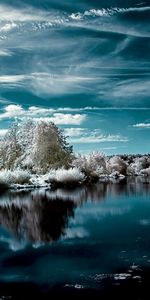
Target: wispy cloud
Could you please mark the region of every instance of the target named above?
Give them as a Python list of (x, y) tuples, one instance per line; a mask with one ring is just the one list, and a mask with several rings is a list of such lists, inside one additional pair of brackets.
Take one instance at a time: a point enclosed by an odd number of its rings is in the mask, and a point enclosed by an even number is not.
[(138, 11), (136, 12), (149, 11), (150, 9), (149, 5), (144, 7), (139, 7), (121, 8), (117, 7), (111, 8), (93, 9), (88, 10), (83, 13), (77, 12), (79, 13), (72, 13), (70, 16), (71, 19), (78, 21), (80, 21), (88, 17), (105, 17), (112, 16), (116, 14), (122, 13), (122, 14), (127, 12), (131, 12)]
[(0, 83), (3, 84), (9, 84), (7, 85), (11, 84), (12, 86), (12, 84), (17, 85), (15, 84), (23, 81), (27, 79), (29, 77), (25, 75), (1, 75), (0, 78)]
[(75, 137), (83, 135), (86, 131), (88, 129), (82, 128), (76, 127), (78, 128), (72, 127), (74, 128), (66, 128), (64, 131), (66, 136), (67, 135), (69, 137)]
[(34, 8), (31, 6), (27, 6), (23, 8), (16, 8), (12, 6), (6, 5), (2, 5), (1, 3), (0, 8), (0, 19), (4, 21), (17, 21), (21, 22), (34, 21), (40, 20), (42, 21), (47, 20), (47, 22), (50, 18), (50, 12), (48, 12), (45, 10), (41, 10)]
[(136, 128), (140, 128), (143, 129), (141, 128), (146, 129), (150, 129), (150, 123), (136, 123), (138, 124), (134, 124), (133, 127)]
[(120, 135), (104, 134), (103, 133), (101, 130), (102, 129), (95, 129), (91, 130), (86, 128), (66, 128), (65, 130), (65, 134), (68, 135), (69, 139), (71, 143), (79, 144), (83, 143), (83, 144), (87, 143), (89, 144), (94, 143), (113, 142), (128, 142), (128, 138)]
[(1, 49), (0, 52), (0, 56), (12, 56), (13, 53), (9, 50), (7, 49)]
[(76, 144), (85, 143), (95, 143), (112, 142), (128, 142), (128, 138), (126, 137), (125, 137), (118, 135), (114, 135), (108, 134), (110, 135), (104, 135), (102, 134), (98, 136), (85, 136), (77, 138), (72, 138), (71, 141), (73, 143), (78, 143)]

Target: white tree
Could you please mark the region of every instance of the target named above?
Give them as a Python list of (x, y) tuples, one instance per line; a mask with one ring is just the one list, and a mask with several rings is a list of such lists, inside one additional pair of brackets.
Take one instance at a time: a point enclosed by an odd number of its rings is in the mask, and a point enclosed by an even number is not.
[(28, 120), (20, 123), (14, 123), (8, 131), (8, 132), (4, 138), (4, 142), (0, 144), (1, 164), (1, 168), (12, 169), (19, 167), (29, 169), (31, 169), (36, 172), (46, 172), (49, 168), (59, 166), (67, 166), (71, 160), (72, 152), (72, 147), (66, 142), (66, 138), (63, 134), (63, 131), (59, 129), (56, 125), (50, 122), (38, 121), (40, 122), (33, 122), (32, 120)]

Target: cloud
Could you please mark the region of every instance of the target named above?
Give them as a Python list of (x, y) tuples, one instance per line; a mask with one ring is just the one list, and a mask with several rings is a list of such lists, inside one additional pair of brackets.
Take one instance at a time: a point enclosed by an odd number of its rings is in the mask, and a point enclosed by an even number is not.
[(33, 118), (35, 120), (40, 121), (53, 122), (58, 125), (79, 125), (86, 119), (86, 115), (84, 114), (77, 114), (65, 113), (55, 112), (58, 110), (55, 110), (48, 108), (47, 109), (33, 106), (28, 108), (29, 109), (25, 109), (20, 105), (16, 105), (12, 104), (5, 107), (4, 110), (5, 111), (0, 114), (0, 120), (16, 118), (21, 119), (29, 118)]
[(57, 95), (64, 93), (72, 94), (74, 90), (75, 95), (86, 89), (87, 91), (90, 89), (87, 84), (94, 80), (94, 78), (87, 76), (77, 76), (74, 74), (67, 75), (53, 74), (49, 72), (39, 72), (33, 73), (32, 72), (27, 74), (13, 75), (1, 75), (0, 78), (0, 83), (5, 86), (6, 86), (7, 83), (7, 88), (10, 87), (15, 87), (21, 84), (25, 89), (29, 90), (36, 95), (48, 95), (52, 94)]
[(70, 142), (78, 144), (83, 143), (83, 144), (88, 143), (95, 143), (112, 142), (128, 142), (128, 138), (120, 135), (104, 134), (102, 133), (101, 129), (96, 129), (90, 130), (86, 128), (66, 128), (65, 130), (65, 134), (70, 137), (69, 138)]
[(78, 21), (80, 21), (86, 18), (87, 17), (99, 17), (112, 16), (116, 14), (123, 13), (121, 14), (128, 12), (132, 12), (136, 11), (138, 12), (145, 11), (149, 11), (150, 9), (150, 7), (146, 6), (147, 7), (140, 7), (122, 8), (117, 7), (111, 8), (93, 9), (88, 10), (83, 13), (77, 12), (79, 13), (72, 13), (70, 16), (71, 19)]
[(28, 76), (26, 77), (26, 75), (1, 75), (0, 78), (0, 83), (5, 84), (13, 84), (18, 83), (25, 80), (25, 78), (26, 80)]
[(0, 137), (1, 137), (5, 136), (8, 130), (6, 129), (0, 129)]
[(39, 10), (30, 6), (27, 6), (23, 8), (16, 8), (12, 6), (4, 5), (1, 4), (0, 7), (0, 19), (3, 21), (17, 21), (21, 22), (34, 21), (40, 20), (42, 21), (47, 20), (47, 22), (50, 18), (50, 12), (45, 11), (43, 10)]
[(86, 129), (84, 128), (66, 128), (64, 131), (65, 135), (69, 137), (76, 136), (74, 137), (79, 136), (80, 136), (85, 133)]
[(2, 50), (1, 48), (0, 52), (0, 56), (12, 56), (13, 53), (9, 50), (8, 49), (4, 49)]
[(91, 130), (86, 128), (82, 128), (78, 127), (74, 128), (70, 127), (72, 128), (67, 128), (64, 130), (65, 134), (69, 137), (69, 141), (72, 143), (77, 144), (87, 144), (94, 143), (113, 142), (128, 142), (128, 138), (120, 135), (107, 134), (103, 134), (102, 130), (98, 128), (96, 128)]
[(150, 123), (136, 123), (138, 124), (134, 124), (133, 127), (136, 128), (144, 128), (142, 129), (147, 128), (145, 129), (150, 129)]
[(34, 119), (34, 120), (41, 121), (49, 122), (53, 122), (57, 125), (79, 125), (86, 119), (86, 115), (76, 114), (72, 115), (72, 114), (55, 113), (54, 113), (52, 117), (42, 117)]
[(0, 27), (0, 32), (6, 32), (10, 31), (15, 28), (18, 27), (16, 23), (13, 22), (9, 22)]
[(0, 120), (11, 118), (19, 117), (23, 116), (25, 111), (24, 110), (22, 107), (23, 106), (17, 105), (12, 105), (14, 104), (10, 105), (9, 105), (4, 108), (4, 113), (1, 113), (0, 116)]
[(126, 137), (124, 137), (120, 135), (110, 135), (112, 134), (104, 135), (102, 134), (98, 136), (85, 136), (77, 138), (73, 138), (71, 139), (72, 143), (95, 143), (112, 142), (128, 142), (128, 138)]

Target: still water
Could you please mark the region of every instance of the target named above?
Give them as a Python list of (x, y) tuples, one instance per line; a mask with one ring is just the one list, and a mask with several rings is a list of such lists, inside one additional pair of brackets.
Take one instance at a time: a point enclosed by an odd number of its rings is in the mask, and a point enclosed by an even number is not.
[(14, 298), (15, 293), (21, 293), (28, 285), (28, 290), (40, 291), (45, 296), (52, 291), (69, 291), (81, 293), (86, 290), (103, 292), (104, 298), (109, 286), (109, 290), (115, 288), (115, 291), (121, 287), (125, 288), (129, 286), (137, 290), (150, 281), (149, 271), (150, 267), (150, 184), (149, 178), (144, 179), (140, 178), (130, 178), (126, 181), (111, 183), (101, 183), (92, 186), (79, 188), (74, 190), (57, 190), (55, 191), (40, 189), (29, 191), (11, 191), (0, 195), (0, 296), (11, 299), (20, 299)]

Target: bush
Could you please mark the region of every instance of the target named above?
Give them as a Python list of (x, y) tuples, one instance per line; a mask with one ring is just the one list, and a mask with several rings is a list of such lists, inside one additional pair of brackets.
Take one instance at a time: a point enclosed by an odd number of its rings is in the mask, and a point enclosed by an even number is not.
[(139, 175), (141, 170), (143, 170), (149, 167), (149, 163), (147, 158), (144, 155), (143, 157), (139, 157), (135, 158), (134, 162), (130, 164), (129, 171), (134, 175)]
[(67, 169), (67, 170), (63, 168), (56, 170), (51, 170), (47, 177), (46, 181), (50, 183), (53, 187), (58, 186), (63, 186), (72, 187), (78, 185), (80, 185), (83, 181), (84, 183), (85, 178), (84, 174), (77, 168), (74, 167), (74, 168)]
[(11, 171), (9, 170), (3, 170), (1, 171), (0, 172), (0, 186), (4, 186), (8, 187), (13, 184), (21, 184), (21, 185), (25, 184), (29, 184), (30, 182), (31, 175), (30, 174), (28, 171), (20, 170)]
[(139, 173), (139, 175), (150, 176), (150, 167), (149, 167), (145, 169), (142, 169)]
[(16, 170), (11, 172), (12, 176), (12, 181), (11, 183), (23, 185), (24, 184), (29, 184), (30, 182), (30, 180), (31, 176), (29, 172), (24, 170)]
[(120, 173), (121, 174), (126, 175), (127, 169), (127, 164), (118, 156), (114, 156), (110, 158), (107, 163), (107, 169), (109, 173), (115, 172), (116, 171)]
[(0, 189), (3, 190), (8, 189), (11, 184), (11, 177), (12, 179), (11, 175), (11, 171), (2, 170), (1, 172), (0, 170)]
[(87, 156), (81, 155), (79, 155), (73, 160), (72, 165), (73, 166), (78, 168), (85, 174), (87, 182), (88, 181), (96, 181), (98, 180), (100, 175), (105, 174), (107, 174), (106, 166), (105, 157), (102, 153), (98, 152), (94, 152)]

